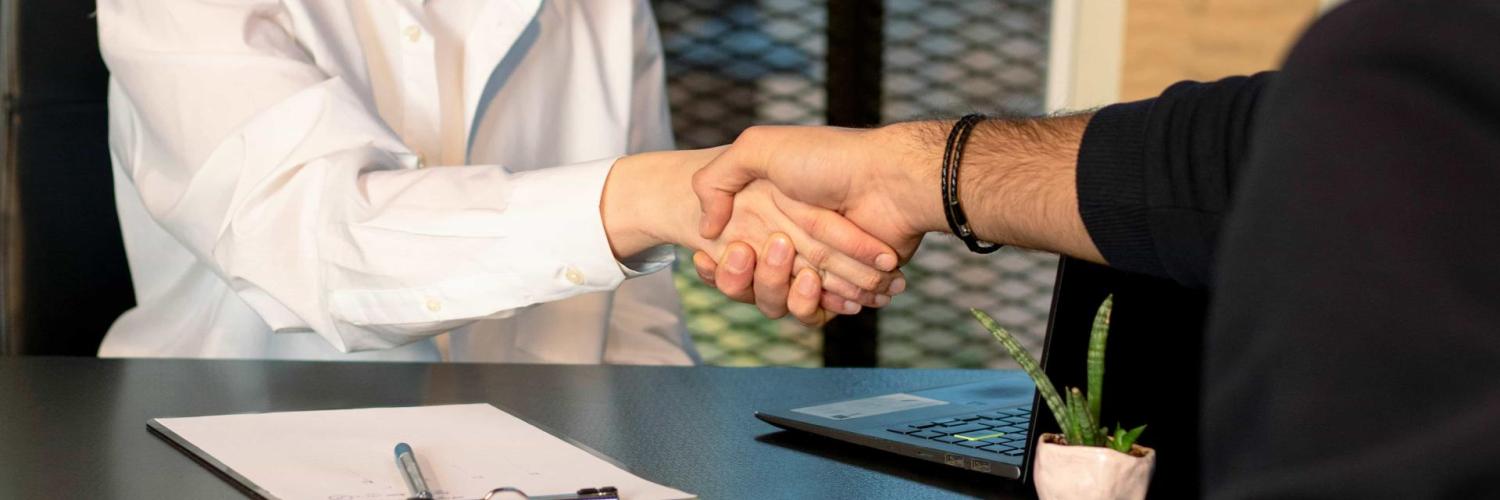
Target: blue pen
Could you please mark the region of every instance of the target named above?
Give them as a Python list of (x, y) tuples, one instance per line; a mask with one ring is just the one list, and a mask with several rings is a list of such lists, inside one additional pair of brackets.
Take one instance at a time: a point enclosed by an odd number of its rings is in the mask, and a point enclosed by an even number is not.
[(405, 442), (396, 444), (395, 451), (396, 461), (406, 483), (410, 494), (409, 498), (427, 500), (433, 499), (433, 495), (427, 486), (421, 472), (414, 454), (410, 446)]

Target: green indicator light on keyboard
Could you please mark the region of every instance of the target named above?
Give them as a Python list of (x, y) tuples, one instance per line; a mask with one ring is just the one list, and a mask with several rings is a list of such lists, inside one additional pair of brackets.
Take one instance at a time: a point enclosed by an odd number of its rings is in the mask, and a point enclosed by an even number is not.
[(979, 435), (975, 435), (955, 434), (954, 437), (966, 440), (972, 441), (1000, 437), (1006, 433), (1000, 432), (991, 432), (991, 433)]

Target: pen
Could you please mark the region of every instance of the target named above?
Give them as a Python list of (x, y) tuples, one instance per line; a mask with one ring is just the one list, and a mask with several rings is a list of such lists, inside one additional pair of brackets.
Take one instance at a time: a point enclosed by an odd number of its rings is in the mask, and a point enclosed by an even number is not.
[(410, 494), (409, 498), (427, 500), (433, 499), (433, 495), (427, 486), (421, 472), (414, 454), (410, 446), (405, 442), (396, 444), (395, 451), (396, 461), (406, 483)]

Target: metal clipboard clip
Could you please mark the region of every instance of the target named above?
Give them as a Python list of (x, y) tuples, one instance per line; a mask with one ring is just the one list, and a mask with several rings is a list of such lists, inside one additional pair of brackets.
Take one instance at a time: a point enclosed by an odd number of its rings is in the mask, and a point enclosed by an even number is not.
[(508, 495), (515, 495), (514, 498), (530, 500), (619, 500), (617, 488), (610, 486), (581, 489), (574, 493), (537, 496), (530, 496), (518, 488), (508, 487), (495, 488), (484, 495), (483, 500), (499, 500), (512, 497)]

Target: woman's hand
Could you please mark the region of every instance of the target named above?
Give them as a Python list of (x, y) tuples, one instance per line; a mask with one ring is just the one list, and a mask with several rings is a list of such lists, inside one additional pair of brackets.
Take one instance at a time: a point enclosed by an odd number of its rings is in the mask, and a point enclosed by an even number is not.
[[(862, 306), (881, 307), (889, 303), (892, 286), (905, 280), (898, 271), (883, 272), (865, 263), (886, 260), (883, 264), (894, 267), (895, 257), (889, 248), (834, 212), (791, 200), (766, 183), (753, 183), (736, 197), (732, 222), (720, 237), (696, 247), (695, 264), (703, 264), (712, 255), (720, 255), (726, 264), (718, 269), (700, 270), (700, 277), (736, 300), (756, 303), (768, 316), (779, 317), (789, 312), (805, 323), (818, 324), (837, 314), (853, 314)], [(766, 242), (757, 246), (752, 243), (758, 239)], [(728, 242), (751, 242), (743, 246)], [(819, 293), (825, 289), (833, 295)]]
[[(768, 316), (779, 317), (790, 312), (805, 322), (821, 322), (832, 316), (828, 311), (847, 313), (857, 311), (858, 305), (879, 306), (889, 301), (890, 284), (901, 276), (893, 270), (897, 261), (896, 252), (834, 212), (793, 201), (767, 185), (751, 186), (735, 200), (733, 210), (734, 220), (717, 239), (709, 240), (698, 235), (700, 213), (691, 186), (692, 174), (723, 150), (719, 149), (645, 153), (619, 159), (607, 179), (600, 207), (607, 236), (617, 257), (623, 259), (660, 244), (677, 243), (725, 259), (727, 269), (749, 262), (755, 268), (754, 283), (737, 289), (732, 297), (745, 302), (752, 298), (775, 297), (780, 299), (755, 301)], [(821, 295), (817, 300), (807, 300), (807, 294), (788, 294), (788, 287), (804, 286), (811, 281), (842, 298)], [(762, 263), (752, 264), (758, 252)], [(783, 246), (789, 242), (791, 253)]]

